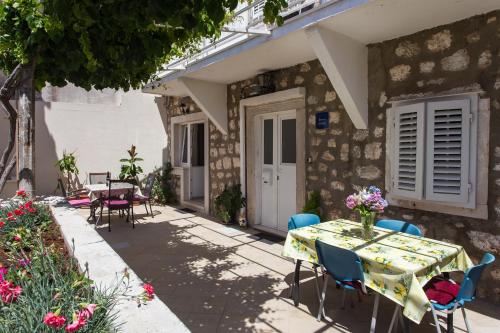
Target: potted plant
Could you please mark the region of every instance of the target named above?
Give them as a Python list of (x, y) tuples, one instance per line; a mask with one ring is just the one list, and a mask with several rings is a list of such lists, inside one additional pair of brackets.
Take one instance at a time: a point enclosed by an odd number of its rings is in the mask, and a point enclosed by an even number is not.
[(125, 163), (121, 165), (121, 171), (119, 177), (122, 180), (135, 181), (137, 184), (137, 176), (143, 172), (142, 168), (135, 163), (139, 162), (144, 160), (141, 158), (137, 157), (138, 155), (136, 151), (136, 148), (133, 144), (129, 150), (128, 149), (129, 158), (120, 159), (120, 162)]
[(64, 150), (63, 155), (63, 157), (57, 161), (56, 165), (59, 169), (59, 171), (63, 174), (63, 178), (65, 175), (67, 179), (67, 192), (71, 191), (71, 184), (72, 176), (73, 174), (78, 175), (79, 171), (76, 165), (76, 158), (73, 153), (66, 153)]
[(373, 238), (373, 230), (376, 214), (384, 211), (388, 204), (386, 200), (382, 196), (381, 190), (375, 186), (371, 186), (362, 190), (347, 197), (345, 203), (349, 209), (359, 212), (362, 226), (362, 232), (363, 238), (368, 239)]
[(311, 191), (309, 195), (307, 200), (302, 210), (302, 213), (305, 213), (314, 214), (320, 217), (320, 220), (324, 220), (323, 215), (322, 217), (321, 202), (321, 196), (319, 191)]
[(230, 186), (226, 186), (224, 190), (215, 200), (215, 207), (217, 215), (227, 224), (236, 223), (239, 210), (246, 206), (246, 200), (243, 196), (241, 190), (241, 184)]

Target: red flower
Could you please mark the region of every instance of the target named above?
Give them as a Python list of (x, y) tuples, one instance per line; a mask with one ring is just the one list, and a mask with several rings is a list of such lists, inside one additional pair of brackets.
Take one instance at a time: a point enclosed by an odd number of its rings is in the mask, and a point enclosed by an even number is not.
[(25, 214), (23, 210), (19, 209), (15, 209), (17, 210), (14, 210), (14, 214), (17, 216), (21, 216)]
[(10, 303), (16, 301), (22, 291), (22, 289), (19, 285), (14, 287), (13, 283), (9, 281), (4, 281), (0, 283), (0, 296), (3, 302), (6, 303)]
[(5, 222), (4, 221), (0, 221), (0, 230), (5, 224)]
[(63, 316), (55, 314), (51, 312), (50, 312), (45, 315), (43, 322), (47, 326), (55, 328), (59, 328), (63, 327), (67, 319)]
[(151, 284), (145, 283), (143, 286), (145, 292), (150, 300), (153, 299), (154, 295), (154, 288)]
[(13, 240), (17, 242), (19, 242), (23, 239), (22, 238), (19, 234), (15, 234), (17, 235), (14, 235)]
[(8, 212), (7, 215), (7, 220), (10, 221), (15, 221), (16, 218), (15, 217), (13, 213), (12, 212)]
[(19, 189), (16, 193), (16, 196), (24, 198), (27, 196), (26, 191), (21, 189), (20, 191)]

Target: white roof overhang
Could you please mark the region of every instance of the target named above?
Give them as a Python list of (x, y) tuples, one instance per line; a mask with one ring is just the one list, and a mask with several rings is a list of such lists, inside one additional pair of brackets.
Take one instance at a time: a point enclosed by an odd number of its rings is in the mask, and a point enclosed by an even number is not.
[[(186, 96), (191, 94), (179, 78), (187, 78), (221, 84), (227, 84), (248, 78), (267, 71), (283, 68), (318, 58), (325, 69), (336, 90), (344, 90), (344, 96), (339, 93), (341, 100), (352, 100), (351, 105), (355, 108), (350, 115), (358, 128), (362, 128), (366, 125), (363, 105), (354, 100), (366, 97), (365, 93), (351, 92), (353, 84), (368, 85), (359, 78), (349, 78), (350, 75), (364, 75), (364, 70), (343, 73), (340, 79), (332, 80), (344, 63), (335, 58), (345, 56), (362, 46), (403, 36), (494, 10), (500, 9), (500, 4), (498, 0), (368, 0), (340, 0), (335, 2), (328, 2), (312, 11), (304, 13), (282, 26), (273, 29), (270, 35), (257, 35), (203, 58), (148, 84), (142, 91), (146, 92), (174, 96)], [(335, 50), (333, 41), (338, 38), (349, 41), (346, 50)]]

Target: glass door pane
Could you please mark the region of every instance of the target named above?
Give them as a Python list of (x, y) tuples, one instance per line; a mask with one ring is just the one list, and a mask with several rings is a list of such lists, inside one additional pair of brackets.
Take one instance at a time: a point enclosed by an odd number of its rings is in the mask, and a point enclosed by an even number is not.
[(296, 164), (296, 119), (282, 119), (281, 122), (281, 163)]
[(263, 158), (263, 164), (272, 165), (273, 163), (273, 134), (274, 130), (273, 125), (274, 120), (272, 119), (264, 119), (263, 124), (263, 153), (264, 151)]

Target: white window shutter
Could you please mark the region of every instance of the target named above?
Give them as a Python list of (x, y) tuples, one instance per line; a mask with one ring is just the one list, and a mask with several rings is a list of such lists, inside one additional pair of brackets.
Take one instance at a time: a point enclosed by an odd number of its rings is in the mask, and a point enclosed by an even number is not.
[(469, 99), (455, 100), (433, 102), (429, 102), (427, 108), (427, 142), (426, 165), (426, 199), (444, 202), (461, 203), (467, 203), (469, 198), (470, 140), (471, 112)]
[(395, 129), (394, 134), (395, 143), (394, 158), (393, 189), (394, 195), (405, 198), (422, 199), (424, 181), (423, 177), (424, 161), (424, 145), (425, 107), (425, 103), (419, 103), (415, 104), (400, 106), (394, 108), (394, 125)]

